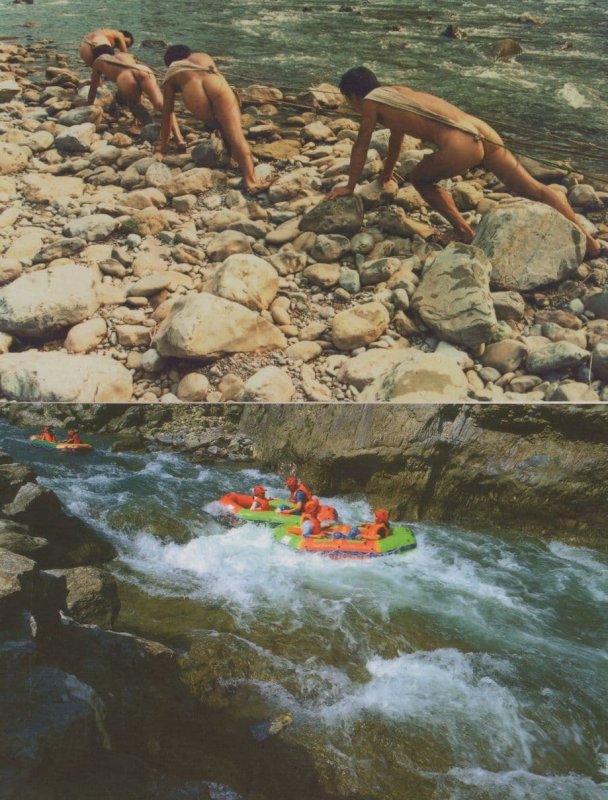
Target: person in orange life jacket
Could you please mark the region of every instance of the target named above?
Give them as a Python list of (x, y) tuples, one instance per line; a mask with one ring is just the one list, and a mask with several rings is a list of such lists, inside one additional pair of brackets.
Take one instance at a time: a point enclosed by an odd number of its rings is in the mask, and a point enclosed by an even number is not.
[(282, 506), (279, 509), (280, 513), (291, 514), (297, 514), (301, 515), (304, 511), (304, 507), (306, 502), (312, 499), (312, 493), (294, 476), (289, 476), (284, 484), (290, 489), (290, 501), (296, 504), (294, 507)]
[(319, 501), (314, 498), (306, 502), (301, 519), (301, 530), (302, 536), (306, 538), (320, 536), (324, 534), (318, 517)]
[(339, 532), (333, 534), (331, 538), (338, 539), (354, 539), (375, 540), (384, 538), (390, 534), (390, 529), (389, 516), (387, 511), (383, 509), (379, 509), (374, 512), (374, 522), (363, 525), (361, 527), (353, 526), (347, 534)]
[(42, 434), (38, 435), (37, 438), (39, 440), (53, 443), (58, 442), (50, 426), (44, 426)]
[(70, 444), (81, 444), (82, 442), (81, 438), (78, 434), (76, 430), (68, 430), (67, 434), (67, 438), (66, 442)]
[(262, 486), (258, 486), (253, 489), (253, 499), (251, 507), (250, 506), (251, 510), (267, 511), (271, 510), (270, 505), (266, 497), (266, 491)]

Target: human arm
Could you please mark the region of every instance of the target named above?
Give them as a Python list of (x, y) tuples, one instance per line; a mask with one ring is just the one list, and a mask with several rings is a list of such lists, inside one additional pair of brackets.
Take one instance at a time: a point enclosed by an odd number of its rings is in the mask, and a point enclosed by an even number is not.
[(124, 53), (128, 52), (128, 46), (125, 38), (121, 31), (114, 31), (113, 34), (114, 41), (119, 50)]
[(172, 131), (172, 123), (174, 119), (175, 93), (174, 87), (168, 83), (163, 88), (163, 107), (161, 125), (160, 143), (156, 149), (162, 153), (167, 153), (169, 139)]
[(95, 100), (98, 89), (101, 83), (102, 76), (100, 71), (95, 67), (95, 64), (93, 64), (91, 75), (91, 81), (88, 95), (87, 100), (87, 105), (93, 105)]
[(338, 197), (352, 195), (365, 165), (369, 148), (371, 137), (375, 129), (377, 118), (377, 111), (374, 103), (364, 101), (361, 121), (358, 135), (352, 149), (350, 163), (348, 183), (344, 186), (335, 187), (326, 197), (330, 200)]
[(383, 171), (381, 177), (381, 183), (384, 184), (393, 179), (393, 170), (399, 158), (403, 141), (404, 134), (391, 131), (389, 140), (387, 156), (385, 162)]

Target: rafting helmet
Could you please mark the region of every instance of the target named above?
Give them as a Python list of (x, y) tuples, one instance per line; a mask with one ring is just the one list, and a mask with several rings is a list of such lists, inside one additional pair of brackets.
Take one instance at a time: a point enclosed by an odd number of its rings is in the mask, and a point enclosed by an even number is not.
[(294, 476), (289, 476), (286, 481), (285, 483), (286, 485), (289, 489), (293, 489), (297, 488), (298, 484), (298, 479)]
[(253, 489), (253, 492), (254, 496), (257, 496), (264, 497), (266, 493), (265, 487), (258, 486)]
[(377, 509), (374, 513), (376, 523), (387, 524), (389, 521), (389, 514), (387, 510), (381, 509)]

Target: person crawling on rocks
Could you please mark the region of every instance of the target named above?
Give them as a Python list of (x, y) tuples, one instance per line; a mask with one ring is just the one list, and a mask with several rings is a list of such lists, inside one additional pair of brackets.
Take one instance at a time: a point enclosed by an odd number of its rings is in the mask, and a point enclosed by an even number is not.
[[(91, 83), (87, 101), (89, 105), (93, 104), (103, 76), (114, 82), (118, 90), (118, 101), (128, 106), (140, 124), (146, 124), (152, 121), (151, 115), (141, 103), (142, 94), (148, 98), (156, 111), (163, 111), (162, 93), (151, 68), (139, 62), (131, 54), (115, 51), (111, 46), (101, 45), (93, 50), (94, 59), (92, 65)], [(186, 149), (175, 115), (171, 114), (169, 118), (169, 127), (177, 142), (179, 148)]]
[(242, 172), (246, 189), (250, 193), (255, 194), (267, 188), (272, 181), (261, 181), (255, 176), (253, 155), (241, 127), (240, 101), (236, 92), (218, 70), (212, 58), (204, 53), (193, 53), (186, 45), (175, 45), (168, 48), (163, 58), (168, 68), (163, 81), (164, 108), (160, 142), (158, 149), (163, 153), (167, 152), (170, 130), (170, 120), (174, 110), (176, 93), (181, 93), (186, 107), (197, 119), (203, 121), (208, 129), (219, 131), (231, 156), (236, 160)]
[(391, 179), (398, 160), (404, 135), (408, 134), (434, 145), (435, 153), (425, 156), (407, 177), (426, 202), (449, 221), (461, 241), (472, 242), (475, 233), (458, 210), (450, 193), (438, 185), (438, 181), (463, 174), (475, 166), (481, 166), (493, 172), (509, 190), (523, 197), (549, 205), (579, 227), (585, 236), (587, 255), (591, 259), (600, 255), (601, 247), (578, 221), (566, 198), (561, 194), (535, 180), (504, 144), (497, 132), (485, 122), (468, 114), (441, 98), (403, 86), (381, 86), (375, 74), (364, 66), (348, 70), (342, 77), (339, 88), (353, 108), (361, 114), (361, 123), (357, 139), (352, 149), (349, 178), (346, 186), (336, 186), (328, 195), (328, 200), (353, 194), (365, 164), (372, 134), (378, 121), (390, 130), (388, 152), (381, 178), (383, 185)]
[(96, 47), (106, 45), (125, 53), (134, 44), (134, 36), (128, 31), (123, 31), (111, 29), (96, 29), (84, 37), (80, 45), (80, 56), (87, 66), (92, 66), (94, 59), (93, 52)]

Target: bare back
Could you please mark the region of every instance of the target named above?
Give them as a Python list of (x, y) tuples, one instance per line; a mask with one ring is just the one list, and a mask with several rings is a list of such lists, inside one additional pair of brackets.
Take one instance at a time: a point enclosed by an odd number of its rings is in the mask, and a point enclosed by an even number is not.
[[(405, 110), (371, 100), (363, 100), (363, 110), (368, 103), (373, 105), (383, 124), (398, 134), (408, 134), (442, 148), (452, 139), (456, 128), (418, 114), (414, 111)], [(389, 87), (403, 97), (406, 101), (424, 112), (440, 116), (464, 129), (502, 145), (502, 140), (496, 131), (483, 121), (463, 111), (449, 102), (430, 94), (416, 91), (408, 87)]]
[[(204, 53), (190, 54), (188, 59), (172, 64), (165, 82), (170, 84), (174, 89), (181, 92), (185, 106), (196, 118), (213, 125), (213, 106), (224, 98), (233, 96), (232, 91), (224, 76), (219, 72), (215, 63), (211, 57)], [(195, 67), (191, 70), (187, 69), (189, 63)], [(170, 74), (172, 68), (176, 68), (173, 75)]]

